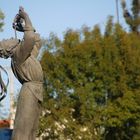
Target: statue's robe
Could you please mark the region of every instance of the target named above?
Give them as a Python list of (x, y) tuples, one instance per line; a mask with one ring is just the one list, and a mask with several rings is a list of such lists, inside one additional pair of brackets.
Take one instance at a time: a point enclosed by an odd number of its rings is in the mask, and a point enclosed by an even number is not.
[(11, 38), (13, 39), (4, 40), (0, 42), (0, 57), (11, 57), (11, 66), (14, 74), (19, 81), (22, 85), (19, 95), (16, 114), (14, 128), (12, 136), (12, 140), (35, 140), (36, 129), (37, 129), (39, 117), (41, 109), (41, 104), (40, 104), (43, 100), (43, 74), (41, 66), (39, 62), (36, 57), (37, 57), (39, 50), (41, 46), (41, 41), (39, 35), (31, 31), (32, 32), (28, 31), (24, 33), (24, 37), (23, 41), (20, 41), (16, 39)]

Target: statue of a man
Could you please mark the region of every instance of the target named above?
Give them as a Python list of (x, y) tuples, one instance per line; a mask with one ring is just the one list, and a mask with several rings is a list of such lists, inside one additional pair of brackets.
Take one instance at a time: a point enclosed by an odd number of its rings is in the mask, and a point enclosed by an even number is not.
[[(35, 140), (37, 127), (38, 127), (39, 116), (41, 111), (41, 103), (43, 100), (43, 94), (42, 96), (43, 88), (43, 74), (42, 69), (40, 64), (36, 58), (38, 54), (39, 50), (41, 46), (41, 42), (39, 34), (35, 33), (35, 31), (33, 27), (30, 19), (28, 15), (24, 10), (21, 6), (18, 14), (15, 18), (13, 26), (14, 29), (25, 33), (22, 41), (13, 38), (5, 40), (0, 41), (0, 57), (5, 58), (11, 57), (11, 65), (13, 72), (16, 77), (20, 82), (22, 85), (19, 95), (16, 114), (14, 128), (12, 135), (12, 140)], [(22, 21), (24, 21), (24, 27), (21, 22)]]

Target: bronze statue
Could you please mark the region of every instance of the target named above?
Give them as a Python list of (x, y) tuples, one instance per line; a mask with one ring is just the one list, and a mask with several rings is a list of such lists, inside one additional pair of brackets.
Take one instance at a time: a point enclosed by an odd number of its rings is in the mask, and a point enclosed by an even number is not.
[(28, 15), (21, 6), (19, 10), (19, 12), (16, 16), (13, 24), (13, 28), (18, 31), (23, 32), (24, 32), (24, 36), (22, 41), (13, 38), (5, 40), (0, 41), (0, 57), (5, 58), (11, 57), (11, 65), (13, 72), (16, 77), (20, 82), (22, 85), (19, 95), (16, 114), (14, 128), (12, 135), (12, 140), (35, 140), (37, 127), (38, 127), (39, 116), (41, 111), (41, 103), (43, 100), (43, 94), (42, 96), (43, 88), (43, 74), (41, 66), (39, 62), (36, 58), (38, 54), (39, 50), (41, 46), (41, 40), (39, 34), (35, 33), (35, 31), (32, 25), (32, 23)]

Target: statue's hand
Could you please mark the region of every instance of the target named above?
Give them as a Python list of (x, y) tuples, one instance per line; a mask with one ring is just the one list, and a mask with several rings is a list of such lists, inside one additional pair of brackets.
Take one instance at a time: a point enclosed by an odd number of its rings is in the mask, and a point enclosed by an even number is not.
[(24, 22), (20, 15), (18, 14), (17, 14), (14, 19), (13, 26), (13, 28), (17, 30), (17, 31), (24, 32), (23, 26), (22, 23)]
[(21, 5), (19, 8), (19, 11), (24, 11), (24, 9)]
[[(25, 11), (23, 7), (19, 7), (19, 14), (18, 14), (23, 21), (24, 25), (22, 23), (22, 26), (25, 32), (26, 31), (35, 31), (35, 30), (32, 25), (32, 23), (28, 15)], [(24, 22), (25, 22), (25, 23), (24, 24)]]
[(26, 18), (27, 14), (24, 10), (24, 9), (21, 5), (19, 8), (19, 16), (24, 19)]
[(17, 14), (14, 19), (14, 22), (19, 22), (21, 18), (19, 15), (20, 14)]

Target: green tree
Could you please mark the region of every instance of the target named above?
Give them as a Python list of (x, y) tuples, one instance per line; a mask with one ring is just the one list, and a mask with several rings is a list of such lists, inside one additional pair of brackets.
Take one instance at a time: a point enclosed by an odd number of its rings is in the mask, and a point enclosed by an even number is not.
[(2, 28), (4, 24), (3, 19), (4, 21), (4, 15), (2, 11), (0, 9), (0, 31), (2, 31)]
[[(109, 16), (105, 31), (105, 35), (101, 34), (100, 28), (96, 25), (93, 29), (84, 26), (80, 31), (75, 31), (71, 29), (66, 31), (64, 35), (64, 40), (62, 41), (56, 36), (51, 34), (50, 38), (47, 40), (46, 49), (41, 60), (41, 63), (43, 68), (45, 81), (44, 104), (44, 110), (41, 119), (39, 134), (45, 133), (47, 139), (67, 140), (65, 139), (86, 140), (127, 140), (133, 139), (135, 140), (139, 137), (140, 119), (140, 61), (140, 43), (139, 36), (134, 33), (127, 33), (120, 25), (113, 23), (113, 18)], [(47, 45), (50, 48), (47, 50)]]
[(125, 0), (122, 0), (122, 6), (124, 14), (124, 17), (126, 22), (129, 26), (131, 30), (132, 31), (138, 33), (140, 33), (140, 1), (138, 0), (131, 0), (132, 2), (131, 7), (131, 11), (128, 11), (127, 8)]

